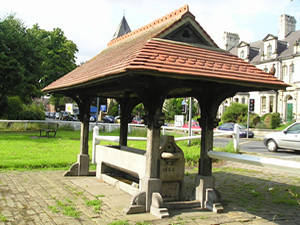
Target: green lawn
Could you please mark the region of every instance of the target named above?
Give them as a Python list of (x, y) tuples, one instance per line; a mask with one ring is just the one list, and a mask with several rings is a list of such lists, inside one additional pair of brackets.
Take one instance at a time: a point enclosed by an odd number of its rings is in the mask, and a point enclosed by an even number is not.
[[(72, 163), (76, 162), (79, 151), (80, 143), (80, 135), (79, 131), (68, 131), (58, 130), (56, 138), (39, 138), (39, 131), (33, 132), (0, 132), (0, 152), (1, 156), (0, 161), (0, 169), (32, 169), (39, 168), (65, 169), (69, 167)], [(90, 152), (91, 150), (91, 142), (92, 138), (90, 135)]]
[[(66, 169), (70, 167), (70, 165), (77, 161), (77, 155), (79, 154), (80, 146), (80, 131), (58, 130), (56, 138), (39, 137), (39, 131), (27, 132), (22, 132), (0, 131), (0, 170), (9, 170), (48, 169)], [(187, 164), (192, 166), (197, 164), (200, 154), (200, 140), (193, 140), (190, 147), (187, 145), (187, 141), (181, 141), (177, 143), (184, 153)], [(145, 150), (146, 148), (146, 141), (129, 141), (127, 146)], [(129, 136), (146, 136), (146, 130), (135, 130)], [(92, 148), (92, 132), (90, 132), (89, 139), (89, 153), (91, 158)], [(111, 133), (101, 133), (101, 135), (107, 135), (118, 136), (120, 131), (115, 131)], [(115, 145), (118, 143), (104, 141), (100, 141), (102, 145)], [(181, 136), (184, 134), (176, 133), (169, 133), (169, 135), (173, 135), (176, 137)], [(91, 170), (95, 168), (95, 166), (91, 166)]]
[[(80, 131), (76, 131), (58, 130), (56, 138), (51, 138), (39, 137), (39, 131), (27, 132), (10, 132), (0, 131), (0, 151), (1, 155), (0, 162), (0, 170), (6, 170), (17, 169), (17, 170), (40, 169), (66, 169), (77, 160), (77, 154), (79, 153), (80, 143)], [(190, 147), (187, 146), (187, 141), (182, 141), (177, 144), (183, 149), (187, 161), (191, 164), (197, 163), (200, 153), (200, 141), (193, 141)], [(127, 146), (146, 150), (146, 141), (129, 141)], [(136, 131), (129, 135), (132, 136), (146, 136), (146, 131)], [(91, 157), (92, 145), (92, 132), (90, 132), (89, 139), (89, 153)], [(111, 133), (101, 133), (101, 135), (119, 135), (118, 131)], [(112, 144), (116, 145), (116, 143), (101, 141), (102, 145)], [(176, 136), (180, 136), (180, 134), (171, 134)]]

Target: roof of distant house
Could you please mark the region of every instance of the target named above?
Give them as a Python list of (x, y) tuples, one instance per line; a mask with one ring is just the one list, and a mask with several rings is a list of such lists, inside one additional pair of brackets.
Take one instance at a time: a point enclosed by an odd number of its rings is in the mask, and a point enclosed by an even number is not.
[[(294, 45), (296, 41), (300, 40), (300, 30), (296, 30), (298, 31), (290, 32), (284, 39), (280, 40), (277, 40), (277, 55), (276, 59), (281, 59), (292, 56), (294, 53)], [(249, 61), (250, 63), (257, 64), (265, 62), (265, 61), (260, 59), (262, 59), (262, 54), (264, 53), (263, 48), (264, 50), (264, 39), (259, 41), (249, 43), (250, 51), (249, 57)], [(235, 55), (238, 55), (238, 46), (231, 48), (229, 52)], [(277, 38), (276, 36), (272, 35), (273, 37)], [(275, 59), (270, 59), (273, 60)]]

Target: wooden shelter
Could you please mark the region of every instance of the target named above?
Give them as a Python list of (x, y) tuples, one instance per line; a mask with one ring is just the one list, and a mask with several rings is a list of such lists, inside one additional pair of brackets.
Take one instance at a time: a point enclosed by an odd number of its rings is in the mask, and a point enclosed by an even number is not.
[[(212, 173), (212, 162), (206, 153), (213, 148), (213, 130), (217, 125), (216, 115), (219, 105), (227, 98), (233, 96), (238, 92), (273, 90), (285, 89), (287, 85), (270, 74), (265, 72), (229, 53), (219, 48), (191, 14), (187, 5), (162, 17), (145, 26), (110, 41), (106, 49), (86, 63), (47, 86), (43, 91), (53, 93), (60, 93), (72, 97), (78, 104), (80, 110), (81, 132), (81, 151), (78, 157), (78, 162), (74, 164), (69, 173), (73, 175), (89, 175), (88, 141), (89, 121), (89, 107), (91, 98), (99, 96), (117, 99), (120, 104), (121, 116), (120, 145), (125, 147), (127, 143), (128, 124), (131, 111), (136, 104), (143, 103), (148, 113), (146, 119), (147, 129), (146, 176), (149, 182), (158, 178), (156, 170), (161, 126), (164, 122), (164, 117), (161, 110), (165, 99), (176, 97), (193, 97), (197, 99), (201, 109), (200, 127), (202, 127), (201, 153), (199, 161), (199, 176), (210, 177)], [(147, 201), (151, 202), (151, 195), (150, 190), (147, 194)], [(149, 211), (149, 202), (147, 211)]]

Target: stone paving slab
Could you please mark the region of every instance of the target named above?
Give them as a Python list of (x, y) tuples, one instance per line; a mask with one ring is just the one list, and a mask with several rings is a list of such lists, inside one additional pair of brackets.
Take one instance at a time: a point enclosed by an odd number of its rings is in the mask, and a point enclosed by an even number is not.
[[(35, 171), (31, 172), (0, 172), (0, 225), (5, 224), (34, 224), (32, 225), (42, 224), (108, 224), (113, 221), (121, 220), (130, 222), (130, 224), (146, 221), (150, 224), (167, 225), (174, 224), (228, 224), (232, 225), (283, 224), (292, 224), (288, 221), (272, 220), (268, 219), (236, 209), (231, 209), (221, 214), (217, 214), (207, 211), (199, 209), (193, 209), (170, 212), (170, 218), (160, 220), (148, 213), (129, 215), (123, 214), (123, 208), (127, 207), (131, 198), (128, 194), (109, 185), (93, 177), (63, 177), (64, 171)], [(95, 212), (93, 208), (86, 205), (86, 201), (100, 199), (102, 203), (101, 213)], [(77, 217), (66, 215), (61, 205), (74, 208), (73, 212), (78, 213)], [(299, 220), (293, 220), (293, 224), (300, 224), (300, 217)]]

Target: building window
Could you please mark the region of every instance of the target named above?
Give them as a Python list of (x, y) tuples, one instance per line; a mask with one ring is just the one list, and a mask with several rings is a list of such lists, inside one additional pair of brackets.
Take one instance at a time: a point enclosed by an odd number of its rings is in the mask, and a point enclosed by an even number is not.
[(245, 54), (243, 49), (240, 53), (240, 58), (244, 59), (244, 54)]
[(234, 102), (238, 103), (239, 101), (239, 99), (238, 98), (234, 98)]
[(282, 80), (287, 83), (289, 83), (289, 79), (288, 74), (287, 67), (285, 64), (282, 68)]
[(261, 98), (261, 113), (266, 113), (266, 98), (267, 97), (263, 96)]
[(267, 47), (267, 57), (270, 58), (272, 54), (272, 46), (270, 43)]
[(296, 41), (294, 45), (294, 54), (299, 54), (300, 52), (300, 39)]
[(274, 96), (270, 96), (269, 99), (270, 103), (269, 101), (269, 111), (270, 113), (274, 112)]
[(241, 100), (242, 105), (243, 104), (247, 104), (246, 103), (244, 96)]
[(293, 62), (289, 67), (289, 83), (292, 83), (293, 81), (294, 66)]

